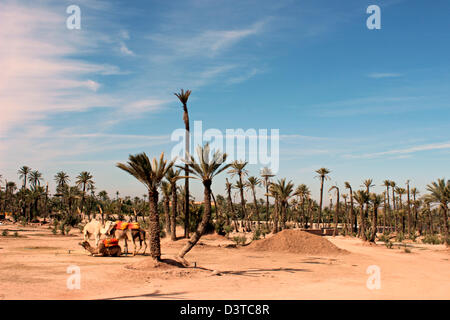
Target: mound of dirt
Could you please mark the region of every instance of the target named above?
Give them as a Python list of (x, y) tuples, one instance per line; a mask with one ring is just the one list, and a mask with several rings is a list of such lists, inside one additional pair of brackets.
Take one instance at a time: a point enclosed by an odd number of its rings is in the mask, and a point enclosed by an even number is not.
[(182, 263), (177, 261), (173, 259), (161, 259), (161, 261), (156, 261), (151, 258), (147, 258), (149, 259), (144, 259), (143, 261), (139, 261), (129, 265), (126, 265), (125, 268), (133, 270), (141, 270), (145, 271), (156, 270), (165, 270), (170, 269), (185, 268), (185, 267)]
[(250, 249), (259, 251), (282, 252), (286, 252), (302, 254), (311, 254), (334, 255), (347, 253), (347, 251), (339, 248), (323, 237), (298, 230), (292, 230), (288, 229), (280, 232), (267, 239), (253, 241), (248, 247)]

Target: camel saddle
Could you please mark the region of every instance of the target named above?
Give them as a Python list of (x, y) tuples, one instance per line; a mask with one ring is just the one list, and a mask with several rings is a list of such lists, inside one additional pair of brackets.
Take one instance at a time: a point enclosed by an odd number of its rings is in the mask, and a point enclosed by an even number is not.
[(130, 229), (132, 230), (136, 230), (140, 229), (140, 224), (137, 222), (131, 222), (131, 223), (120, 221), (116, 221), (115, 229), (122, 230)]

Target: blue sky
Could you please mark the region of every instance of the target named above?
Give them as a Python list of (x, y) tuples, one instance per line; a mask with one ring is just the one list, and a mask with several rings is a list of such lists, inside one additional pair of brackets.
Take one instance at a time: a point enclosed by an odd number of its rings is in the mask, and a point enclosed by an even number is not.
[[(173, 93), (181, 88), (193, 89), (189, 104), (190, 120), (202, 120), (204, 129), (280, 129), (280, 177), (286, 177), (297, 183), (306, 183), (317, 198), (319, 185), (314, 170), (324, 166), (332, 170), (329, 186), (350, 181), (356, 189), (366, 178), (373, 178), (378, 191), (382, 191), (381, 182), (389, 178), (401, 185), (408, 179), (423, 192), (427, 183), (440, 177), (449, 176), (450, 138), (448, 121), (450, 113), (449, 13), (450, 5), (448, 1), (394, 1), (139, 1), (5, 1), (0, 3), (0, 106), (3, 115), (0, 119), (0, 173), (9, 180), (18, 180), (17, 169), (24, 164), (41, 171), (53, 187), (52, 177), (59, 169), (68, 172), (73, 180), (80, 171), (90, 171), (94, 176), (98, 190), (106, 190), (112, 194), (117, 190), (123, 195), (142, 195), (146, 188), (114, 166), (117, 161), (125, 162), (130, 153), (145, 152), (151, 156), (158, 156), (162, 150), (169, 154), (174, 144), (168, 137), (174, 130), (183, 127), (181, 107)], [(373, 3), (381, 7), (381, 30), (368, 30), (366, 8)], [(81, 9), (81, 30), (68, 30), (66, 7), (76, 3)], [(216, 193), (223, 193), (224, 174), (212, 185)], [(201, 184), (192, 182), (194, 196), (201, 196)], [(250, 174), (257, 174), (260, 166), (249, 166)]]

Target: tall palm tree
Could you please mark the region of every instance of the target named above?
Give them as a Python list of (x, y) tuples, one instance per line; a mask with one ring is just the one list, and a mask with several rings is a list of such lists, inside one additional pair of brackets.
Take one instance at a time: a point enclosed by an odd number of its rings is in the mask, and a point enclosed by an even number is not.
[[(385, 193), (387, 201), (387, 206), (385, 206), (384, 211), (385, 216), (384, 219), (385, 219), (384, 228), (386, 228), (386, 215), (391, 215), (390, 212), (390, 200), (389, 189), (391, 185), (391, 181), (389, 180), (385, 180), (384, 179), (383, 184), (386, 188), (386, 193)], [(384, 229), (383, 231), (385, 231)]]
[(161, 153), (159, 161), (155, 158), (151, 161), (145, 153), (142, 153), (134, 155), (130, 155), (127, 164), (117, 163), (117, 167), (129, 173), (146, 186), (148, 191), (150, 220), (149, 226), (150, 238), (150, 252), (153, 259), (160, 260), (161, 255), (160, 242), (160, 231), (158, 207), (158, 187), (170, 168), (174, 165), (174, 161), (168, 162), (164, 158), (164, 153)]
[[(190, 149), (190, 133), (189, 116), (188, 112), (187, 103), (191, 93), (191, 90), (187, 90), (181, 89), (179, 93), (173, 93), (179, 99), (182, 104), (183, 108), (183, 119), (185, 127), (186, 132), (185, 133), (185, 160), (188, 161), (189, 157)], [(190, 216), (189, 207), (189, 178), (185, 178), (185, 195), (184, 208), (185, 222), (184, 237), (187, 238), (189, 237), (189, 214)], [(184, 168), (185, 172), (185, 176), (188, 176), (188, 172), (189, 170), (187, 162)]]
[(26, 189), (26, 185), (28, 176), (31, 172), (31, 168), (27, 166), (23, 166), (18, 170), (19, 178), (23, 180), (23, 189)]
[(365, 232), (366, 226), (365, 222), (364, 209), (365, 204), (367, 203), (369, 198), (369, 194), (364, 190), (358, 190), (353, 194), (354, 198), (359, 205), (360, 207), (360, 220), (359, 235), (363, 240), (367, 240)]
[(414, 219), (414, 229), (417, 230), (418, 214), (418, 206), (417, 197), (420, 192), (419, 192), (417, 188), (413, 187), (411, 190), (411, 194), (413, 197), (413, 213), (415, 218)]
[(304, 184), (300, 184), (295, 190), (295, 195), (299, 197), (299, 200), (302, 216), (305, 223), (304, 224), (305, 228), (307, 228), (307, 218), (305, 214), (305, 204), (310, 195), (310, 191), (308, 187)]
[(412, 232), (412, 224), (411, 209), (410, 192), (410, 187), (409, 180), (406, 181), (407, 189), (406, 188), (407, 196), (407, 204), (408, 222), (408, 232), (410, 236)]
[(260, 226), (260, 218), (257, 201), (256, 196), (256, 188), (261, 185), (261, 181), (256, 177), (252, 176), (248, 178), (246, 184), (245, 182), (245, 186), (251, 190), (253, 195), (254, 204), (256, 217), (257, 217), (258, 229)]
[(80, 206), (80, 210), (83, 214), (84, 213), (83, 209), (85, 202), (86, 190), (92, 186), (94, 185), (93, 177), (90, 172), (84, 171), (77, 176), (76, 184), (78, 187), (82, 186), (82, 196)]
[(177, 205), (177, 187), (176, 182), (180, 179), (184, 178), (184, 176), (180, 176), (181, 171), (179, 170), (175, 170), (173, 167), (169, 169), (168, 170), (166, 174), (166, 179), (169, 181), (172, 198), (171, 215), (170, 214), (171, 226), (171, 231), (170, 233), (172, 242), (177, 240), (176, 235), (176, 227)]
[(336, 190), (337, 199), (336, 206), (335, 221), (335, 227), (333, 233), (333, 237), (336, 236), (337, 232), (338, 221), (338, 217), (340, 213), (340, 195), (339, 188), (336, 184), (329, 189), (329, 192), (333, 190), (333, 189)]
[(265, 188), (266, 190), (266, 222), (268, 221), (269, 217), (269, 179), (275, 176), (270, 169), (271, 168), (265, 167), (261, 170), (261, 172), (260, 174), (263, 179)]
[(450, 180), (445, 181), (445, 179), (438, 179), (437, 182), (433, 182), (427, 185), (427, 189), (430, 193), (430, 197), (434, 202), (439, 203), (443, 215), (444, 221), (443, 221), (445, 236), (444, 234), (446, 246), (449, 247), (450, 245), (449, 229), (448, 220), (448, 205), (450, 201)]
[(182, 249), (178, 255), (182, 259), (193, 248), (205, 231), (211, 217), (211, 195), (212, 191), (211, 189), (213, 178), (228, 168), (231, 164), (225, 164), (227, 155), (217, 150), (212, 154), (208, 143), (203, 146), (205, 147), (198, 146), (197, 148), (198, 162), (197, 163), (192, 155), (189, 160), (184, 160), (189, 164), (188, 172), (194, 176), (194, 178), (202, 181), (204, 188), (204, 211), (201, 222), (200, 222), (196, 231), (192, 235), (185, 246)]
[(283, 178), (279, 180), (278, 179), (277, 183), (272, 183), (273, 189), (273, 190), (276, 194), (280, 206), (281, 212), (281, 223), (283, 230), (286, 226), (286, 213), (287, 209), (288, 201), (291, 197), (295, 195), (293, 192), (294, 192), (294, 185), (292, 181), (286, 182), (286, 178)]
[(40, 182), (42, 181), (42, 173), (41, 173), (37, 170), (35, 170), (30, 172), (28, 179), (32, 187), (35, 188), (40, 186)]
[(328, 173), (329, 174), (331, 171), (329, 169), (325, 168), (321, 168), (315, 171), (318, 175), (317, 177), (319, 177), (321, 182), (320, 195), (319, 210), (318, 219), (319, 229), (320, 227), (321, 217), (323, 201), (323, 193), (324, 181), (329, 179)]
[(375, 242), (377, 230), (377, 217), (378, 209), (383, 201), (383, 197), (374, 193), (373, 193), (371, 194), (370, 195), (370, 201), (372, 204), (373, 211), (372, 220), (372, 232), (371, 237), (369, 241), (371, 242)]
[(366, 179), (363, 183), (362, 187), (363, 186), (366, 187), (366, 192), (370, 194), (370, 188), (376, 185), (373, 184), (373, 179)]
[(239, 161), (235, 160), (237, 161), (232, 162), (230, 166), (231, 168), (228, 172), (233, 177), (237, 175), (239, 180), (237, 184), (236, 185), (238, 188), (240, 193), (241, 201), (241, 211), (243, 219), (244, 222), (247, 218), (245, 206), (244, 189), (245, 185), (243, 181), (244, 181), (244, 176), (248, 173), (244, 166), (246, 166), (248, 162), (243, 161)]
[(355, 234), (357, 231), (357, 218), (354, 212), (353, 192), (350, 182), (345, 182), (345, 188), (349, 189), (350, 201), (350, 218), (351, 232), (352, 230)]
[(232, 192), (233, 184), (228, 181), (228, 178), (226, 178), (226, 182), (225, 186), (227, 194), (227, 199), (228, 205), (231, 211), (232, 219), (234, 223), (236, 233), (237, 231), (238, 233), (238, 225), (235, 211), (234, 206), (232, 199), (231, 192)]
[(67, 185), (70, 180), (68, 174), (63, 171), (59, 171), (54, 177), (54, 179), (57, 185), (57, 189), (59, 189), (66, 185)]
[(405, 230), (405, 217), (403, 211), (403, 206), (402, 197), (406, 192), (407, 191), (403, 188), (399, 187), (395, 187), (395, 192), (398, 194), (399, 198), (399, 212), (401, 216), (402, 226), (402, 231), (404, 234)]

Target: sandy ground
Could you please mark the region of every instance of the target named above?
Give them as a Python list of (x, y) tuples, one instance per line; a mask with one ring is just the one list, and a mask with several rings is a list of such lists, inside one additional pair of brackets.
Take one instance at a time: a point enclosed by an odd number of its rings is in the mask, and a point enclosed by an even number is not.
[[(69, 236), (53, 235), (48, 227), (8, 225), (0, 227), (0, 234), (5, 229), (9, 229), (9, 237), (0, 237), (0, 299), (450, 299), (450, 253), (444, 246), (409, 244), (411, 253), (406, 253), (403, 247), (394, 246), (394, 249), (387, 249), (382, 243), (372, 246), (362, 244), (360, 240), (341, 237), (325, 237), (340, 248), (347, 250), (349, 254), (329, 255), (305, 255), (289, 253), (255, 251), (248, 247), (226, 248), (227, 244), (234, 243), (219, 236), (207, 236), (185, 257), (194, 266), (187, 268), (168, 267), (146, 270), (137, 270), (126, 267), (144, 262), (149, 256), (91, 257), (78, 243), (82, 238), (78, 230), (74, 229)], [(67, 289), (67, 280), (71, 275), (67, 273), (67, 268), (72, 265), (79, 266), (81, 273), (81, 289)], [(370, 265), (379, 266), (381, 288), (369, 290), (366, 283), (370, 275), (365, 272)], [(177, 253), (186, 240), (180, 240), (174, 243), (167, 239), (162, 239), (163, 259)], [(19, 237), (12, 236), (17, 229)]]

